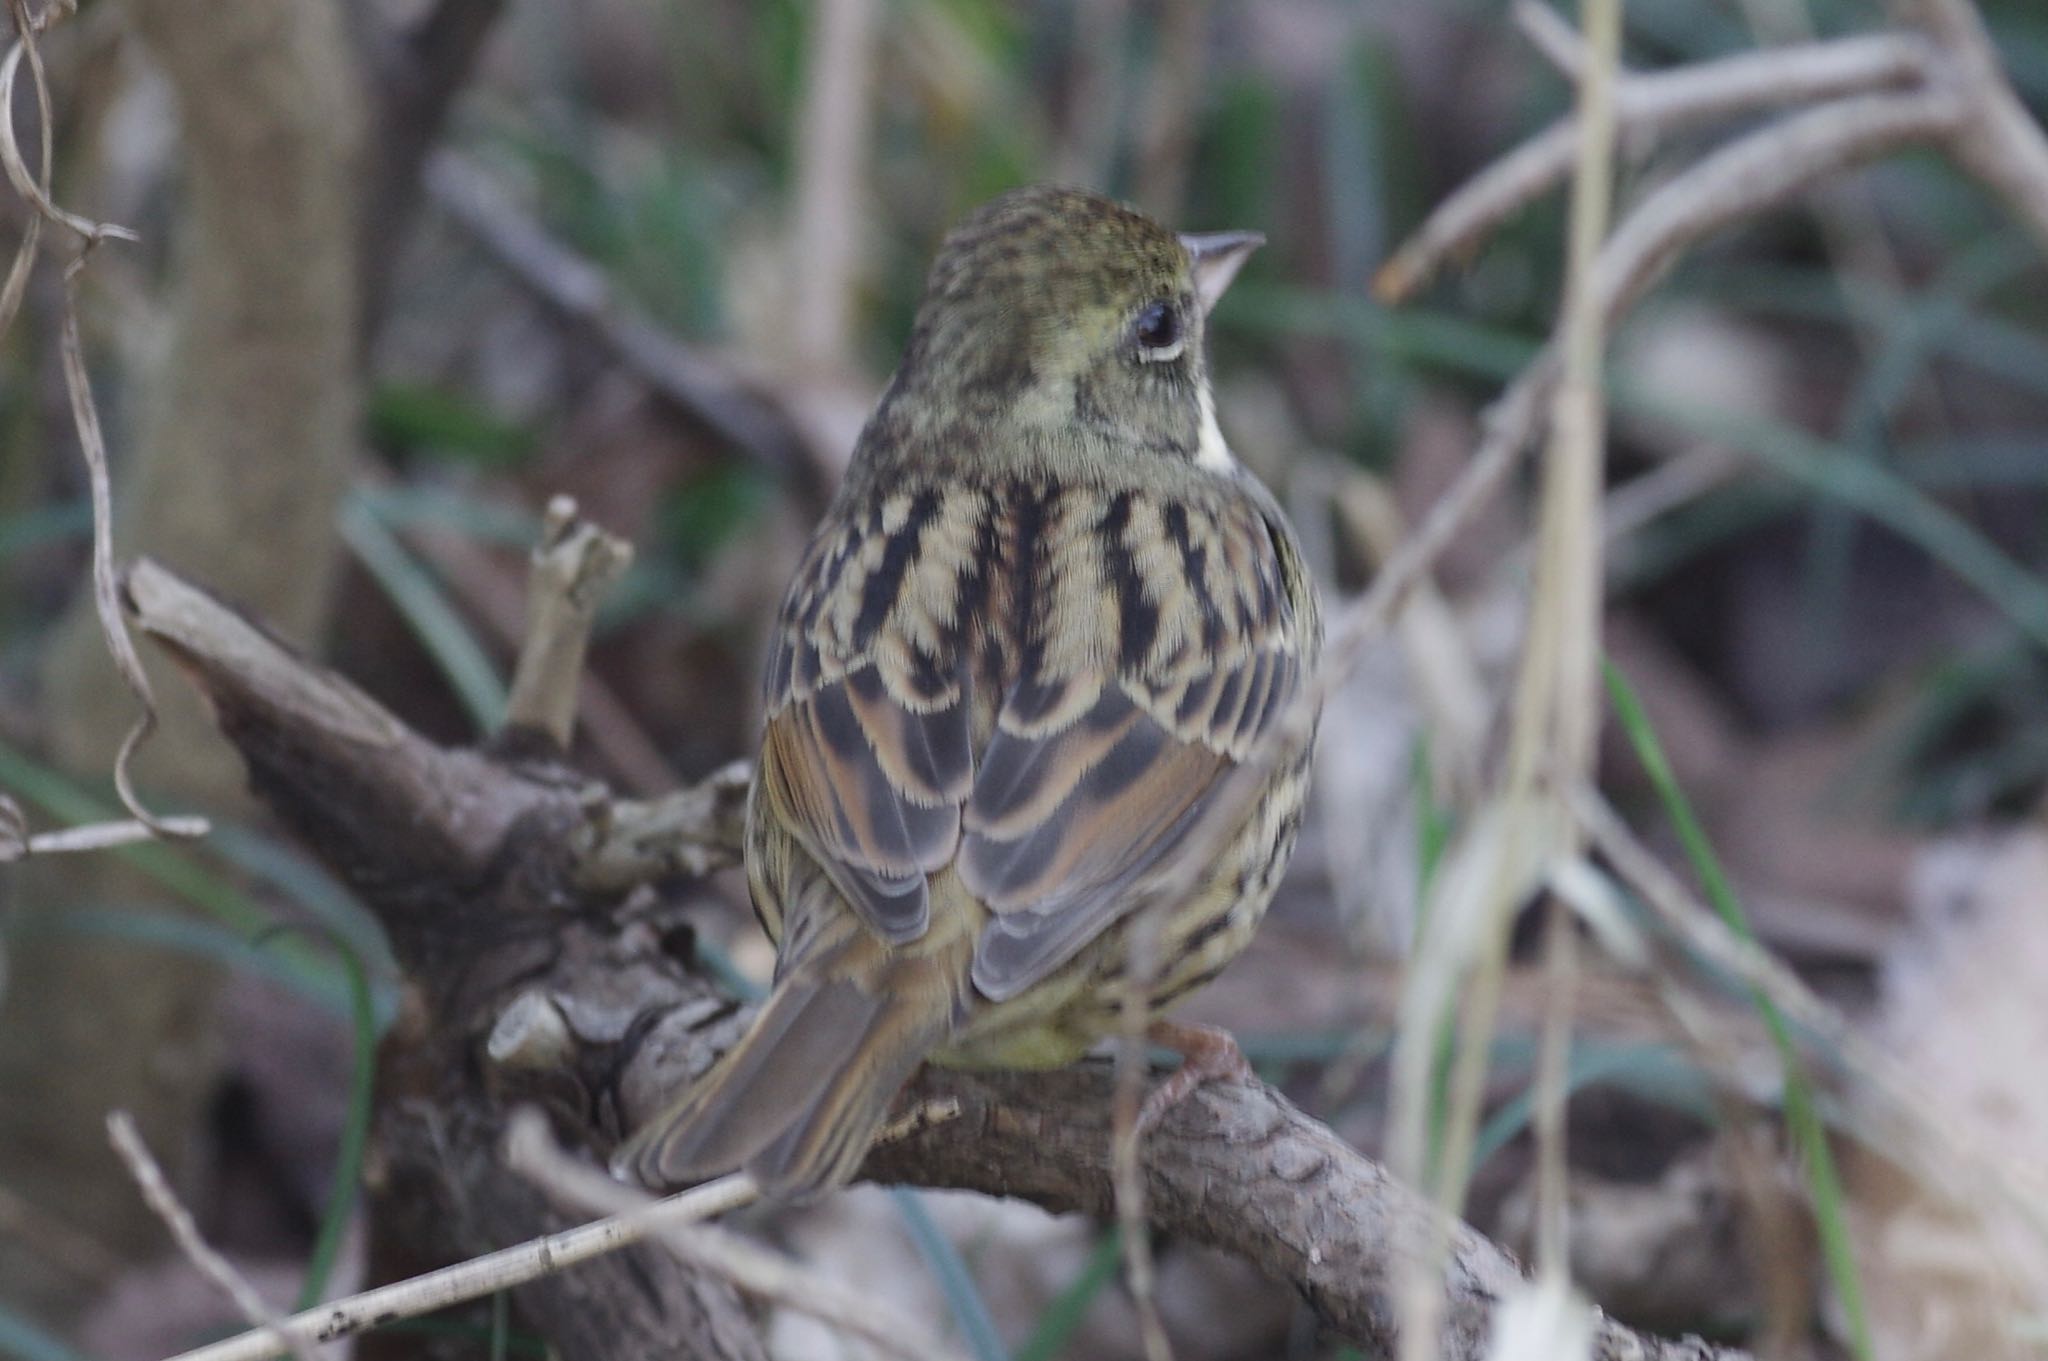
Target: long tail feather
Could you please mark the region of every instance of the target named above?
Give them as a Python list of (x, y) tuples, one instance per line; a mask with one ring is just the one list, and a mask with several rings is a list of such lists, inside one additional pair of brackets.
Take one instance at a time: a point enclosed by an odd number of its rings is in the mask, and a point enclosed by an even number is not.
[(679, 1186), (743, 1168), (757, 1179), (765, 1196), (779, 1200), (803, 1199), (851, 1179), (901, 1086), (952, 1025), (953, 1004), (947, 987), (894, 986), (871, 991), (850, 981), (790, 978), (778, 983), (751, 1029), (708, 1075), (634, 1135), (614, 1157), (615, 1169), (650, 1186)]

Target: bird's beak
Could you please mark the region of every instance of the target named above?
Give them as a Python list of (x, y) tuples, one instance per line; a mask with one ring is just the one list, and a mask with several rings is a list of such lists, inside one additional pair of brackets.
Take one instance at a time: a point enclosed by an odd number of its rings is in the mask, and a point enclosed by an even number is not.
[(1252, 252), (1265, 242), (1264, 234), (1254, 231), (1227, 231), (1202, 234), (1181, 233), (1178, 239), (1192, 257), (1195, 288), (1204, 315), (1210, 312)]

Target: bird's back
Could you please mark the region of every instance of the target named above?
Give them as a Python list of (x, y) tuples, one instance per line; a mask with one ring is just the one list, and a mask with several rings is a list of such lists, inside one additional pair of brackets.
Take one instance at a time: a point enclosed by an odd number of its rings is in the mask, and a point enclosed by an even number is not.
[[(1151, 476), (1135, 454), (1125, 475), (1098, 460), (1083, 477), (1046, 467), (986, 477), (961, 469), (911, 482), (857, 482), (817, 534), (787, 597), (769, 659), (762, 791), (749, 828), (754, 902), (788, 969), (856, 924), (906, 947), (971, 935), (971, 988), (964, 990), (960, 1032), (992, 1062), (1065, 1062), (1090, 1039), (1084, 1022), (1055, 1041), (1007, 1039), (1074, 1010), (1062, 994), (1083, 989), (1115, 927), (1215, 800), (1235, 800), (1240, 822), (1255, 823), (1263, 796), (1233, 779), (1301, 687), (1320, 638), (1314, 596), (1289, 532), (1262, 488), (1241, 473), (1173, 479)], [(1216, 916), (1262, 910), (1233, 868), (1222, 891), (1196, 874), (1191, 910)], [(1244, 853), (1263, 862), (1290, 826), (1265, 828)], [(1235, 845), (1210, 847), (1222, 868)]]

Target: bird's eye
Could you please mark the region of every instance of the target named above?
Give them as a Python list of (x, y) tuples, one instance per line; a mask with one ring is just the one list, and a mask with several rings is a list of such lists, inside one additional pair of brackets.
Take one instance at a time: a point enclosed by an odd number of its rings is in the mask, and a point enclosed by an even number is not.
[(1134, 323), (1133, 334), (1143, 360), (1156, 362), (1173, 360), (1182, 352), (1184, 340), (1178, 313), (1169, 302), (1153, 302), (1141, 312)]

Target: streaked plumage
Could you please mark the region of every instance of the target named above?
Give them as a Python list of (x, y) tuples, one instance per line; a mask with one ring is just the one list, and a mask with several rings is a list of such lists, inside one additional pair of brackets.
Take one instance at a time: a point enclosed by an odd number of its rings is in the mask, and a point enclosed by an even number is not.
[[(775, 989), (743, 1043), (621, 1152), (621, 1163), (652, 1184), (673, 1184), (746, 1167), (771, 1195), (801, 1196), (850, 1178), (899, 1088), (921, 1061), (1044, 1068), (1070, 1062), (1116, 1026), (1124, 928), (1183, 851), (1210, 856), (1191, 891), (1167, 909), (1151, 1003), (1159, 1009), (1212, 976), (1247, 943), (1293, 848), (1307, 779), (1307, 751), (1242, 767), (1303, 686), (1321, 638), (1315, 597), (1284, 519), (1268, 494), (1230, 459), (1213, 420), (1201, 336), (1204, 313), (1256, 237), (1180, 238), (1130, 210), (1079, 191), (1034, 188), (995, 201), (957, 230), (942, 249), (901, 368), (863, 434), (846, 481), (799, 566), (772, 642), (766, 680), (767, 725), (749, 813), (747, 869), (755, 910), (779, 946)], [(1225, 837), (1189, 830), (1220, 808)]]

